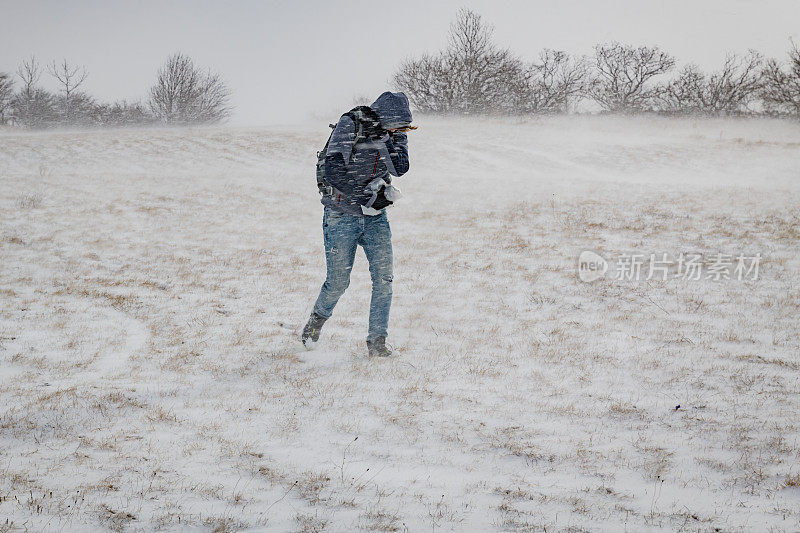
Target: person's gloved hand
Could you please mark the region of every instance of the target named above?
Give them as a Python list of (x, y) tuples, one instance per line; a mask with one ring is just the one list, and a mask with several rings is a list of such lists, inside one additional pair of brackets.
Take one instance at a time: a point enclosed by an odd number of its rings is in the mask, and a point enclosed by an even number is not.
[(398, 153), (391, 138), (391, 133), (390, 135), (384, 142), (386, 148), (388, 153), (391, 155)]
[(392, 143), (407, 143), (407, 136), (405, 133), (398, 131), (393, 132), (389, 132), (389, 138)]
[(397, 153), (396, 144), (402, 147), (407, 144), (407, 137), (405, 133), (399, 132), (389, 132), (388, 137), (385, 143), (387, 150), (390, 155), (393, 155)]
[(385, 197), (386, 186), (382, 186), (378, 191), (376, 198), (371, 207), (376, 210), (380, 210), (394, 203)]

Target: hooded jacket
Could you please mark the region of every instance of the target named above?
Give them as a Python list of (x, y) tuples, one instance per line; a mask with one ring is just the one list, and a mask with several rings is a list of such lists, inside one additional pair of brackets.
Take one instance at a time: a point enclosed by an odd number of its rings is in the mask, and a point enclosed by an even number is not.
[(387, 184), (391, 182), (391, 176), (401, 176), (409, 170), (409, 163), (406, 134), (399, 132), (389, 134), (386, 130), (401, 127), (410, 123), (412, 119), (407, 98), (402, 92), (394, 93), (387, 91), (380, 95), (370, 107), (377, 114), (382, 129), (379, 136), (356, 140), (357, 124), (347, 115), (343, 115), (338, 122), (332, 134), (325, 157), (325, 177), (335, 190), (333, 194), (323, 196), (322, 204), (338, 211), (363, 216), (362, 206), (370, 208), (377, 197), (377, 191), (368, 185), (384, 180)]

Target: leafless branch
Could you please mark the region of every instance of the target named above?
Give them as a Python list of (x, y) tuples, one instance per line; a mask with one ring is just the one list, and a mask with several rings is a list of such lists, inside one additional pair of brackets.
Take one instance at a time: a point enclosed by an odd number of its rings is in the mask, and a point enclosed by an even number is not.
[(783, 64), (773, 59), (767, 61), (762, 72), (763, 82), (761, 95), (766, 111), (780, 113), (788, 113), (800, 118), (800, 49), (794, 42), (790, 41), (791, 47), (788, 54), (789, 58), (787, 64)]
[(729, 114), (747, 111), (749, 105), (757, 96), (762, 84), (761, 66), (764, 58), (757, 52), (752, 50), (742, 57), (732, 54), (728, 55), (720, 71), (707, 76), (695, 65), (687, 65), (673, 81), (666, 85), (660, 97), (665, 111), (681, 113)]
[(10, 114), (14, 90), (14, 83), (12, 78), (9, 74), (0, 72), (0, 125), (6, 124), (11, 119)]
[(540, 113), (567, 112), (571, 103), (575, 102), (584, 96), (588, 87), (588, 80), (589, 64), (585, 58), (575, 58), (563, 51), (544, 49), (539, 56), (539, 61), (532, 64), (530, 74), (528, 78), (528, 88), (520, 105), (521, 111)]
[(202, 72), (195, 67), (193, 61), (187, 56), (179, 53), (171, 56), (159, 72), (156, 83), (151, 89), (150, 94), (149, 106), (154, 115), (164, 122), (170, 124), (213, 123), (218, 122), (229, 116), (231, 109), (229, 105), (230, 91), (219, 76), (208, 71)]
[(31, 58), (22, 62), (17, 71), (18, 76), (21, 78), (23, 86), (23, 91), (29, 95), (33, 93), (35, 87), (41, 76), (41, 69), (36, 60), (35, 56), (31, 56)]
[(623, 112), (639, 111), (652, 108), (655, 104), (660, 88), (651, 84), (652, 79), (671, 70), (676, 62), (673, 57), (656, 47), (637, 47), (613, 42), (595, 46), (595, 70), (596, 76), (591, 85), (589, 92), (593, 99), (605, 110)]
[(469, 114), (493, 112), (512, 112), (518, 101), (516, 93), (520, 87), (524, 87), (527, 73), (522, 61), (508, 50), (497, 48), (492, 42), (492, 27), (484, 23), (480, 15), (467, 9), (461, 9), (450, 28), (447, 48), (436, 55), (424, 55), (419, 59), (405, 61), (394, 76), (394, 83), (406, 93), (417, 109), (434, 112)]

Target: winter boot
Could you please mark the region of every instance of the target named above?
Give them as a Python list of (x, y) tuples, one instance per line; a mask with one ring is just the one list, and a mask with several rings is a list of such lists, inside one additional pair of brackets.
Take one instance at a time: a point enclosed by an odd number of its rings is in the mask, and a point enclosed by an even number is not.
[(308, 321), (304, 327), (301, 336), (301, 340), (304, 346), (310, 347), (312, 343), (316, 343), (320, 337), (321, 329), (327, 319), (320, 316), (313, 312), (312, 312)]
[(371, 341), (367, 340), (368, 355), (371, 357), (375, 356), (382, 357), (388, 357), (393, 353), (386, 346), (385, 342), (387, 338), (381, 336)]

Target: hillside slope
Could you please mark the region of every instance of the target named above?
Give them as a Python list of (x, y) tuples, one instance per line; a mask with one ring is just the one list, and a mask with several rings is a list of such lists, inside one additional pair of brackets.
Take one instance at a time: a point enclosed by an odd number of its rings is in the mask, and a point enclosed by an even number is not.
[[(312, 176), (314, 154), (325, 141), (326, 130), (233, 128), (0, 134), (0, 403), (0, 518), (0, 529), (408, 531), (659, 530), (798, 530), (800, 486), (800, 284), (800, 126), (776, 121), (563, 118), (536, 121), (423, 119), (410, 141), (411, 171), (397, 181), (406, 197), (391, 209), (396, 276), (389, 339), (400, 357), (369, 361), (364, 353), (370, 277), (361, 251), (351, 281), (315, 352), (300, 351), (294, 334), (306, 318), (324, 277), (321, 210)], [(708, 278), (717, 255), (760, 257), (758, 275)], [(649, 255), (701, 255), (701, 279), (684, 279), (676, 264), (649, 276)], [(588, 284), (578, 279), (578, 257), (588, 249), (609, 260), (606, 277)], [(646, 259), (638, 279), (614, 279), (613, 270), (639, 254)]]

